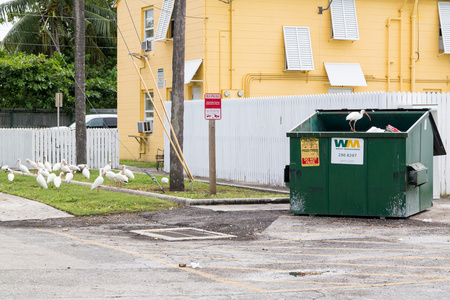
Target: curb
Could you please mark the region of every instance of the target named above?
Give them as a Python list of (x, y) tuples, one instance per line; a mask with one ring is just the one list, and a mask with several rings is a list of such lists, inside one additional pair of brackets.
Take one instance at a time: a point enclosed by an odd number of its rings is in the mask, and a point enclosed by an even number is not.
[[(283, 197), (253, 198), (231, 198), (209, 199), (194, 199), (160, 194), (151, 192), (140, 191), (114, 187), (104, 186), (100, 186), (100, 189), (110, 191), (143, 196), (153, 197), (174, 202), (174, 203), (185, 206), (204, 205), (234, 204), (256, 204), (279, 203), (289, 203), (291, 198), (287, 197)], [(89, 183), (81, 182), (72, 180), (71, 182), (77, 184), (88, 186), (92, 185)]]

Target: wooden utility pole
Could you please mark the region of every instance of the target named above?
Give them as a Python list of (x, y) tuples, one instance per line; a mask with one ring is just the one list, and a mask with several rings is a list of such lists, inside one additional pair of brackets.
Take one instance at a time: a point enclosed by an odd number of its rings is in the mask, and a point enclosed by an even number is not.
[(85, 114), (86, 116), (85, 87), (85, 25), (84, 0), (74, 0), (75, 48), (74, 58), (75, 68), (75, 114), (76, 130), (75, 134), (76, 138), (76, 158), (77, 164), (86, 163), (87, 161), (87, 151), (86, 142), (87, 140)]
[[(172, 83), (172, 95), (171, 118), (172, 125), (182, 152), (183, 147), (184, 131), (184, 76), (185, 54), (185, 30), (186, 8), (186, 0), (176, 0), (174, 6), (174, 24), (173, 47), (173, 51), (172, 70), (173, 74)], [(185, 187), (184, 182), (183, 167), (175, 152), (171, 146), (170, 155), (170, 191), (184, 191)]]

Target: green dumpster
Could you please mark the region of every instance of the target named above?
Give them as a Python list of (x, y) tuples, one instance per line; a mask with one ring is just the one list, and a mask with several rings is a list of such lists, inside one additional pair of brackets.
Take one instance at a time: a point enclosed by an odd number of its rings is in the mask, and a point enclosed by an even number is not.
[[(356, 122), (356, 132), (352, 131), (346, 118), (350, 111), (344, 110), (320, 110), (286, 134), (290, 139), (290, 163), (285, 170), (285, 181), (290, 190), (290, 211), (296, 214), (354, 216), (395, 217), (408, 217), (432, 206), (433, 196), (433, 155), (445, 155), (446, 153), (431, 113), (425, 109), (382, 110), (374, 109), (367, 111), (371, 119), (364, 117)], [(379, 132), (372, 132), (374, 127)], [(386, 127), (392, 131), (386, 132)]]

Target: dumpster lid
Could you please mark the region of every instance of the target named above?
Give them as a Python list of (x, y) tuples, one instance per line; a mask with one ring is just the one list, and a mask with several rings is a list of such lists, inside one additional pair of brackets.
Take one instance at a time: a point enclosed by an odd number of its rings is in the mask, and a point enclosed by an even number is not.
[[(433, 155), (435, 156), (446, 155), (446, 151), (438, 130), (437, 126), (431, 113), (429, 113), (429, 118), (433, 131)], [(407, 111), (415, 112), (419, 111), (428, 112), (431, 110), (427, 108), (418, 108), (414, 109), (404, 108), (400, 108), (398, 109), (366, 109), (367, 112), (397, 112), (409, 112)], [(343, 112), (347, 111), (349, 112), (359, 110), (357, 109), (350, 109), (345, 108), (341, 109), (317, 109), (316, 112), (322, 112), (326, 113), (333, 112)]]

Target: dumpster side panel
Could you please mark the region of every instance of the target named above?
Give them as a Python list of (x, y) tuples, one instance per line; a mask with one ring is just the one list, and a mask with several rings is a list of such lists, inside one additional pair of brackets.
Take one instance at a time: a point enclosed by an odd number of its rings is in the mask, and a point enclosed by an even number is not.
[(406, 164), (410, 164), (418, 162), (425, 166), (427, 169), (428, 178), (427, 182), (418, 186), (408, 185), (407, 204), (407, 211), (404, 217), (408, 217), (432, 206), (433, 192), (433, 136), (432, 127), (428, 118), (429, 112), (410, 131), (408, 135), (407, 144)]
[(428, 181), (418, 187), (419, 191), (419, 207), (418, 211), (412, 211), (411, 214), (413, 214), (428, 208), (432, 206), (433, 194), (433, 131), (429, 118), (428, 120), (429, 113), (427, 113), (427, 118), (424, 119), (416, 129), (420, 132), (420, 148), (416, 150), (419, 152), (419, 162), (429, 169), (427, 171), (428, 177)]
[(419, 187), (420, 191), (420, 211), (424, 210), (431, 207), (433, 203), (433, 141), (433, 134), (430, 126), (424, 126), (425, 129), (422, 132), (421, 155), (421, 161), (428, 169), (428, 182), (424, 184)]
[(368, 174), (368, 215), (373, 216), (388, 217), (386, 216), (397, 217), (403, 217), (406, 213), (406, 171), (405, 158), (406, 140), (403, 138), (372, 138), (367, 140), (367, 164), (370, 171)]
[(318, 139), (319, 145), (319, 164), (310, 166), (302, 166), (301, 153), (301, 138), (291, 138), (290, 151), (291, 149), (290, 178), (290, 209), (292, 213), (299, 214), (328, 214), (328, 155), (327, 151), (329, 144), (327, 139)]

